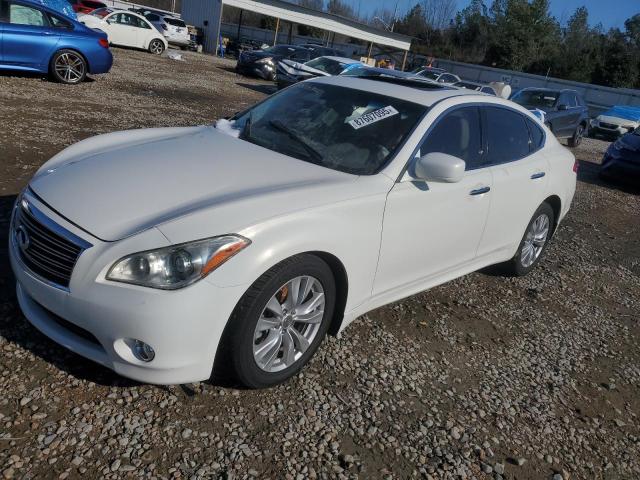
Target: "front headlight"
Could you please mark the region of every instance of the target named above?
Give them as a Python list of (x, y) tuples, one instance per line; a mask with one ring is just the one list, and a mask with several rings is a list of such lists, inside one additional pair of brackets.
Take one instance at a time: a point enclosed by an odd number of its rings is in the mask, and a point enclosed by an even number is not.
[(273, 62), (273, 61), (272, 57), (265, 57), (267, 58), (263, 58), (256, 61), (256, 63), (261, 64), (272, 64)]
[(205, 277), (250, 244), (250, 240), (237, 235), (226, 235), (133, 254), (118, 260), (110, 269), (106, 277), (109, 280), (160, 289), (171, 290), (182, 288), (192, 284)]

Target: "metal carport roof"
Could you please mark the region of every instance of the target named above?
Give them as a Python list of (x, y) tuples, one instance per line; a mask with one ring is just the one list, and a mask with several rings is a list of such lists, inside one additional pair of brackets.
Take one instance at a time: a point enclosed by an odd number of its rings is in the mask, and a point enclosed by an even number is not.
[(356, 21), (332, 14), (318, 11), (280, 0), (182, 0), (182, 16), (184, 20), (193, 25), (201, 27), (205, 32), (205, 51), (216, 52), (223, 6), (229, 6), (277, 18), (283, 21), (314, 27), (371, 43), (408, 51), (411, 45), (411, 38), (407, 36), (374, 28)]
[(317, 28), (373, 43), (388, 46), (407, 51), (411, 45), (411, 37), (381, 30), (372, 27), (337, 15), (314, 10), (280, 0), (224, 0), (222, 4), (265, 15), (278, 18), (282, 20)]

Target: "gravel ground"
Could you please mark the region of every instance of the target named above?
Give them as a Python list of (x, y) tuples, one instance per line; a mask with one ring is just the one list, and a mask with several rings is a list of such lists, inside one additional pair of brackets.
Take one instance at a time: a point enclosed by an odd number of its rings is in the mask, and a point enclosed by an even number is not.
[(525, 278), (502, 278), (490, 270), (468, 276), (365, 315), (338, 337), (328, 337), (304, 373), (284, 385), (265, 391), (245, 391), (213, 383), (160, 387), (132, 383), (54, 344), (26, 323), (17, 306), (6, 252), (10, 204), (38, 166), (63, 147), (94, 134), (127, 128), (200, 124), (237, 111), (274, 91), (268, 83), (235, 76), (231, 62), (189, 53), (183, 62), (117, 49), (113, 72), (74, 88), (27, 77), (0, 76), (0, 382), (0, 476), (7, 478), (317, 478), (636, 479), (640, 477), (640, 240), (640, 191), (635, 187), (604, 184), (597, 179), (597, 164), (607, 144), (590, 138), (574, 152), (582, 163), (574, 205), (538, 269)]

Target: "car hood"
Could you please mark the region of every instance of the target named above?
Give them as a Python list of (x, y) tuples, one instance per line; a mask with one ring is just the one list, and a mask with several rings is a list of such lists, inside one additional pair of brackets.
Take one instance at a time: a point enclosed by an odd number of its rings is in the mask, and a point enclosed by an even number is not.
[(637, 127), (640, 123), (636, 121), (619, 117), (604, 115), (599, 115), (597, 118), (598, 121), (615, 125), (629, 127)]
[(627, 133), (621, 137), (618, 141), (624, 148), (624, 149), (628, 150), (632, 152), (640, 152), (640, 134), (631, 133)]
[[(358, 177), (315, 165), (286, 156), (221, 133), (212, 127), (192, 127), (188, 128), (151, 129), (102, 135), (79, 143), (60, 153), (41, 168), (30, 183), (31, 190), (60, 215), (101, 240), (115, 241), (187, 214), (207, 208), (215, 208), (252, 197), (258, 201), (276, 192), (304, 190), (312, 186), (314, 191), (319, 187), (356, 181)], [(277, 203), (270, 210), (270, 215), (278, 214), (278, 208), (284, 209), (292, 206)]]

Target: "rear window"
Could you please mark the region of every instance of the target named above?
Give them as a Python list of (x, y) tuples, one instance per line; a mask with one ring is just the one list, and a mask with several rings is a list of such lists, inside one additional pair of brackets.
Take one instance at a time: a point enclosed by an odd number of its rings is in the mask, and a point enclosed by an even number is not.
[(98, 2), (90, 0), (83, 0), (82, 3), (86, 6), (94, 9), (107, 7), (106, 6), (106, 5), (100, 2)]
[(499, 164), (514, 161), (525, 157), (530, 154), (529, 135), (529, 130), (525, 122), (525, 118), (522, 114), (506, 108), (490, 107), (485, 107), (487, 131), (488, 155), (489, 162), (492, 164)]
[(542, 147), (544, 142), (544, 134), (542, 130), (535, 122), (528, 118), (526, 118), (526, 122), (529, 129), (530, 134), (531, 138), (531, 146), (530, 151), (536, 151)]
[(174, 18), (170, 17), (165, 17), (164, 20), (167, 24), (178, 27), (186, 27), (186, 26), (185, 22), (179, 19)]

